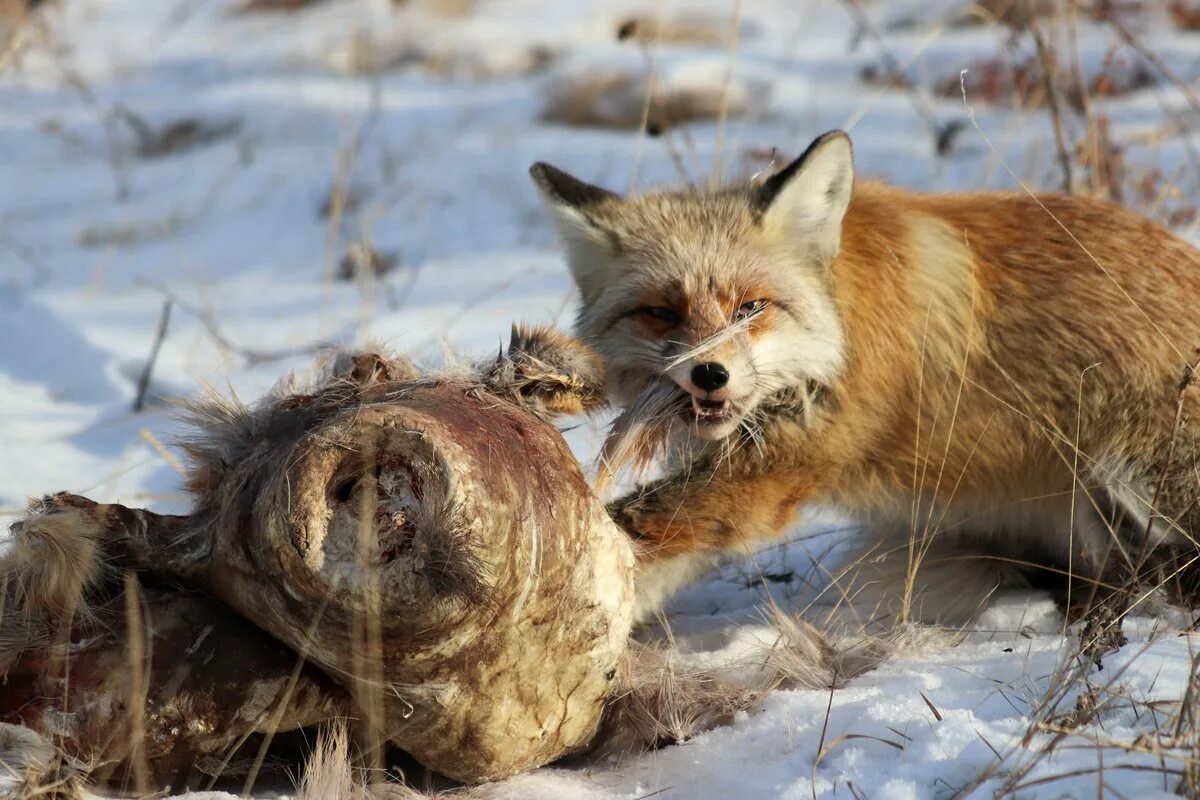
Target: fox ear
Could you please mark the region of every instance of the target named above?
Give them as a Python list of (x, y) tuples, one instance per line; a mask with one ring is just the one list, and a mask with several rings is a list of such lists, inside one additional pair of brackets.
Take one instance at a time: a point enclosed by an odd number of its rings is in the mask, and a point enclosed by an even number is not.
[(618, 197), (615, 193), (597, 186), (587, 183), (551, 165), (538, 161), (530, 167), (530, 174), (545, 199), (552, 204), (580, 210), (610, 198)]
[(758, 191), (757, 202), (762, 210), (764, 227), (786, 232), (802, 241), (812, 241), (823, 259), (833, 260), (840, 246), (842, 221), (852, 195), (854, 172), (852, 145), (847, 133), (835, 129), (817, 138), (804, 153), (765, 182)]
[(620, 199), (619, 195), (597, 186), (584, 182), (548, 164), (537, 162), (530, 169), (530, 173), (552, 215), (556, 227), (567, 251), (568, 262), (574, 279), (585, 299), (604, 282), (604, 273), (610, 268), (619, 249), (619, 240), (616, 232), (602, 223), (594, 212), (599, 205), (607, 201)]

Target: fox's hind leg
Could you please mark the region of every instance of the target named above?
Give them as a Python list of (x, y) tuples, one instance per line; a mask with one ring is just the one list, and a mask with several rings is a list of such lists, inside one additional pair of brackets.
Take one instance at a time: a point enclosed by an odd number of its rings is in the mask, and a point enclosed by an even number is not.
[(937, 537), (921, 544), (910, 537), (908, 520), (874, 518), (863, 533), (863, 542), (852, 550), (843, 564), (829, 572), (829, 580), (805, 616), (827, 626), (855, 630), (885, 630), (902, 621), (956, 626), (968, 622), (982, 611), (999, 588), (1026, 585), (1018, 569), (997, 559), (986, 558), (980, 548), (962, 537)]
[(1164, 589), (1166, 599), (1188, 606), (1198, 605), (1200, 600), (1200, 444), (1195, 433), (1184, 427), (1177, 435), (1174, 443), (1159, 448), (1161, 455), (1154, 459), (1138, 461), (1130, 458), (1116, 457), (1098, 460), (1091, 473), (1101, 486), (1117, 520), (1112, 530), (1114, 545), (1106, 569), (1112, 583), (1135, 586), (1141, 591)]
[(965, 502), (935, 509), (915, 525), (911, 516), (876, 512), (866, 516), (862, 540), (839, 569), (833, 570), (819, 602), (841, 621), (874, 628), (901, 621), (957, 625), (967, 623), (985, 609), (998, 590), (1036, 587), (1057, 595), (1088, 596), (1093, 593), (1114, 543), (1111, 503), (1107, 503), (1100, 492), (1081, 488), (1077, 492), (1050, 493), (1031, 500), (990, 507)]

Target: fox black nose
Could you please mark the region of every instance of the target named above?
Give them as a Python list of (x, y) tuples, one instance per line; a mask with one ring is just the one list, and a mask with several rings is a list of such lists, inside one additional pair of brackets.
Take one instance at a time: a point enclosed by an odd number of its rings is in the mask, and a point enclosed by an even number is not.
[(694, 367), (691, 374), (691, 380), (696, 386), (705, 391), (714, 392), (725, 386), (729, 381), (729, 373), (723, 365), (713, 362), (699, 364)]

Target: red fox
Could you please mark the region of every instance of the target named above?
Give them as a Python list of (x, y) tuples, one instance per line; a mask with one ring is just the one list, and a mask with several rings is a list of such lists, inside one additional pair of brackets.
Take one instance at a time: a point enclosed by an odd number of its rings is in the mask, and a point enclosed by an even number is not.
[(868, 540), (834, 587), (871, 614), (947, 623), (969, 620), (999, 585), (1020, 584), (1036, 572), (1092, 584), (1114, 563), (1131, 565), (1162, 544), (1193, 543), (1200, 530), (1199, 386), (1188, 386), (1200, 345), (1200, 253), (1163, 228), (1119, 206), (1080, 197), (1010, 193), (922, 195), (875, 182), (855, 182), (851, 139), (835, 130), (816, 139), (803, 155), (762, 183), (621, 197), (539, 162), (530, 170), (555, 220), (580, 297), (577, 333), (603, 356), (613, 402), (667, 426), (677, 454), (672, 470), (610, 507), (640, 548), (639, 614), (650, 614), (674, 591), (724, 555), (746, 554), (785, 529), (802, 503), (838, 503), (863, 522)]

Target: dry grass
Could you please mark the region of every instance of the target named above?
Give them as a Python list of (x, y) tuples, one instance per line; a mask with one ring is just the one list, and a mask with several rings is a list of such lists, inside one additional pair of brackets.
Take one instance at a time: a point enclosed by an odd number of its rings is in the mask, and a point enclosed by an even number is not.
[(13, 68), (19, 69), (25, 52), (37, 43), (44, 44), (46, 37), (46, 29), (40, 13), (43, 9), (59, 5), (60, 0), (0, 0), (0, 72)]
[[(1048, 71), (1045, 62), (1036, 57), (1014, 61), (1003, 56), (978, 60), (969, 65), (965, 81), (968, 94), (972, 101), (1019, 109), (1050, 109), (1052, 98), (1046, 87), (1048, 74), (1063, 85), (1062, 95), (1065, 104), (1077, 113), (1083, 113), (1089, 98), (1122, 97), (1159, 85), (1156, 77), (1147, 65), (1129, 60), (1113, 51), (1102, 68), (1083, 85), (1063, 74), (1052, 65)], [(933, 87), (936, 95), (956, 100), (961, 94), (962, 88), (959, 73), (947, 76)], [(888, 83), (895, 80), (894, 76), (874, 70), (864, 76), (869, 82)]]
[(635, 14), (617, 22), (615, 33), (618, 40), (630, 40), (647, 44), (725, 45), (732, 35), (745, 36), (744, 26), (732, 27), (728, 18), (707, 15), (692, 11), (681, 11), (675, 14), (649, 13)]
[(785, 613), (772, 604), (769, 618), (779, 632), (779, 639), (766, 653), (766, 664), (782, 685), (790, 688), (833, 689), (858, 676), (870, 671), (895, 658), (953, 646), (962, 638), (955, 630), (929, 626), (901, 624), (885, 632), (831, 636), (802, 619)]
[(437, 798), (459, 798), (466, 800), (479, 796), (478, 791), (468, 788), (418, 790), (382, 771), (364, 767), (362, 754), (355, 746), (348, 721), (337, 721), (329, 724), (322, 730), (304, 766), (303, 774), (296, 793), (296, 800), (404, 800), (433, 800)]
[(293, 12), (324, 3), (329, 0), (244, 0), (235, 8), (239, 12)]
[(552, 66), (559, 56), (556, 50), (544, 45), (533, 45), (509, 51), (492, 50), (487, 52), (478, 48), (446, 48), (417, 51), (416, 62), (419, 66), (434, 75), (462, 80), (489, 81), (525, 77), (542, 73)]
[(2, 39), (6, 28), (11, 29), (30, 21), (40, 12), (48, 8), (60, 6), (63, 0), (0, 0), (0, 39)]
[(1135, 16), (1152, 8), (1146, 0), (964, 0), (947, 8), (929, 3), (933, 14), (919, 9), (914, 13), (902, 16), (892, 21), (888, 26), (890, 30), (901, 31), (924, 26), (934, 22), (950, 30), (985, 27), (999, 27), (1004, 35), (1019, 35), (1026, 32), (1032, 25), (1063, 16), (1072, 6), (1077, 14), (1094, 19)]
[[(476, 0), (392, 0), (392, 5), (398, 8), (411, 8), (428, 15), (450, 19), (459, 18), (470, 14), (475, 8)], [(236, 7), (236, 11), (244, 13), (271, 12), (294, 12), (329, 2), (329, 0), (242, 0)], [(8, 0), (8, 2), (19, 2), (22, 0)]]
[(343, 281), (361, 280), (365, 273), (377, 278), (385, 276), (401, 263), (400, 254), (396, 252), (382, 252), (368, 245), (354, 243), (348, 247), (339, 261), (336, 277)]
[(848, 681), (897, 657), (955, 645), (961, 637), (955, 632), (937, 628), (904, 625), (880, 635), (831, 636), (802, 619), (785, 613), (772, 604), (769, 619), (779, 633), (775, 642), (735, 662), (716, 667), (689, 667), (678, 653), (668, 628), (665, 640), (653, 646), (634, 642), (624, 661), (601, 728), (591, 752), (592, 756), (630, 756), (645, 750), (685, 742), (700, 733), (734, 723), (741, 714), (754, 713), (768, 694), (780, 688), (835, 691)]
[[(959, 70), (929, 80), (928, 87), (935, 96), (956, 100), (965, 95), (970, 103), (1011, 109), (1017, 115), (1045, 114), (1052, 120), (1058, 180), (1037, 177), (1035, 183), (1054, 186), (1065, 193), (1084, 194), (1122, 203), (1171, 227), (1186, 230), (1197, 224), (1196, 196), (1200, 189), (1200, 153), (1191, 141), (1190, 126), (1162, 94), (1167, 91), (1181, 91), (1194, 114), (1200, 113), (1200, 99), (1183, 77), (1174, 73), (1139, 35), (1145, 20), (1156, 18), (1153, 7), (1143, 2), (1110, 0), (1070, 3), (1059, 0), (989, 0), (965, 5), (945, 21), (951, 25), (989, 25), (997, 29), (997, 53), (976, 58), (961, 75)], [(1135, 96), (1153, 96), (1165, 108), (1160, 129), (1145, 131), (1123, 141), (1115, 137), (1109, 113), (1098, 104)], [(1172, 139), (1182, 141), (1192, 163), (1177, 174), (1165, 175), (1160, 169), (1135, 166), (1132, 149), (1157, 147)], [(1100, 65), (1085, 71), (1079, 53), (1077, 32), (1082, 21), (1109, 27), (1113, 41)], [(893, 89), (911, 90), (913, 77), (889, 60), (863, 67), (860, 77), (866, 84)], [(1200, 18), (1200, 9), (1190, 0), (1179, 0), (1166, 8), (1177, 27), (1186, 29)]]
[(333, 722), (323, 730), (307, 760), (297, 794), (297, 800), (324, 800), (328, 798), (344, 798), (348, 800), (364, 800), (368, 797), (362, 776), (357, 774), (354, 767), (348, 725), (344, 722)]
[(432, 16), (450, 19), (458, 18), (466, 16), (475, 10), (477, 0), (392, 0), (392, 4), (397, 7), (411, 8)]
[(651, 136), (691, 122), (735, 118), (746, 114), (755, 106), (748, 93), (718, 82), (696, 86), (678, 87), (654, 85), (647, 97), (646, 79), (628, 70), (600, 68), (564, 80), (553, 86), (541, 115), (542, 121), (569, 126), (632, 130), (645, 129)]
[(10, 26), (17, 25), (27, 20), (36, 3), (32, 3), (28, 0), (0, 0), (0, 26)]
[(355, 76), (372, 76), (397, 70), (417, 68), (439, 77), (458, 80), (487, 81), (524, 77), (545, 72), (555, 61), (559, 54), (549, 46), (539, 44), (484, 48), (454, 44), (430, 44), (405, 38), (396, 39), (380, 38), (366, 31), (359, 31), (349, 37), (327, 56), (327, 65), (339, 74)]
[(234, 120), (208, 120), (196, 117), (184, 117), (170, 121), (157, 129), (144, 123), (133, 126), (138, 140), (135, 153), (142, 158), (160, 158), (185, 152), (223, 140), (232, 136), (239, 130), (240, 124)]

